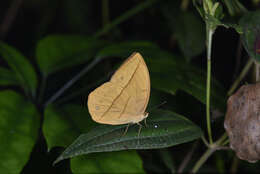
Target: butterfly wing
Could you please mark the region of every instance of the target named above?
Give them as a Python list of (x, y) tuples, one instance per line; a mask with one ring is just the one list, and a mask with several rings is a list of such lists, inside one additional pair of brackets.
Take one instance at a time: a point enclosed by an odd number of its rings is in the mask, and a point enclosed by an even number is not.
[(146, 65), (142, 57), (139, 53), (133, 53), (114, 74), (109, 82), (105, 83), (90, 93), (88, 100), (88, 105), (89, 111), (93, 119), (97, 122), (107, 124), (124, 124), (133, 122), (134, 123), (141, 121), (148, 103), (150, 94), (150, 82), (149, 73)]

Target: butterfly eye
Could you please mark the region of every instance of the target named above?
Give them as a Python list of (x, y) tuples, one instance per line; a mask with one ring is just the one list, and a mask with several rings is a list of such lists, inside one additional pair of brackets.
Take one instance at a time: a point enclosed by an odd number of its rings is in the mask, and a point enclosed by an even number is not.
[(99, 110), (100, 109), (99, 106), (94, 107), (97, 109), (95, 110)]

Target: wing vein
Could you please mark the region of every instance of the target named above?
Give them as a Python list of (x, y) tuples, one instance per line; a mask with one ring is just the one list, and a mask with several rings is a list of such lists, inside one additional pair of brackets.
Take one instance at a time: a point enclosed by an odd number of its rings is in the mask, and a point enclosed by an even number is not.
[(118, 118), (120, 118), (125, 111), (126, 108), (128, 104), (131, 97), (129, 97), (123, 109)]
[(132, 80), (136, 72), (140, 65), (140, 61), (139, 61), (137, 66), (136, 67), (136, 68), (130, 79), (127, 83), (122, 89), (118, 95), (112, 102), (111, 104), (106, 111), (102, 114), (100, 118), (102, 118), (111, 108), (114, 103), (121, 95), (124, 90), (125, 89), (126, 89)]

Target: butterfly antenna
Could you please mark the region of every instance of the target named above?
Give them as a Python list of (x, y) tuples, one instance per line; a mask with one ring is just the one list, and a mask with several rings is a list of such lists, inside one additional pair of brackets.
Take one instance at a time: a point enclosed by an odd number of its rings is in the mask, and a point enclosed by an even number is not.
[(158, 105), (153, 107), (150, 111), (150, 112), (155, 109), (158, 108), (163, 105), (167, 103), (167, 101), (163, 101), (162, 103)]

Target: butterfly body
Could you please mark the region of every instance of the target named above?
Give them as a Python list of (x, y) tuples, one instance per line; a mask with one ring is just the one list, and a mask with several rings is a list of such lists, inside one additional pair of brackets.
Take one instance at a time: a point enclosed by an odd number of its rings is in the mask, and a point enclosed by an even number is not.
[(117, 125), (131, 123), (138, 123), (149, 116), (145, 111), (149, 100), (150, 92), (150, 79), (148, 70), (143, 58), (139, 53), (133, 53), (121, 66), (114, 74), (109, 82), (105, 83), (90, 93), (88, 97), (88, 106), (90, 114), (93, 120), (99, 123), (106, 124)]

